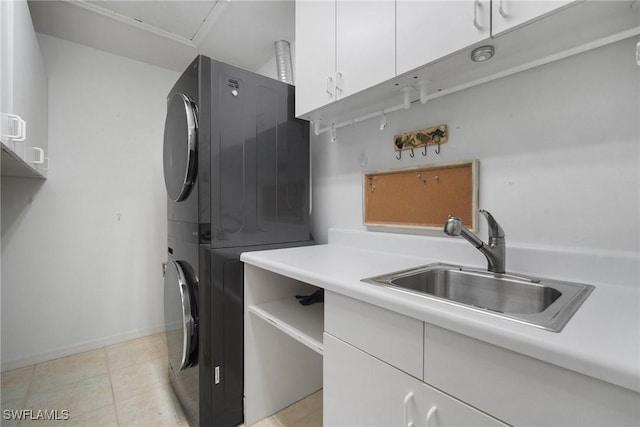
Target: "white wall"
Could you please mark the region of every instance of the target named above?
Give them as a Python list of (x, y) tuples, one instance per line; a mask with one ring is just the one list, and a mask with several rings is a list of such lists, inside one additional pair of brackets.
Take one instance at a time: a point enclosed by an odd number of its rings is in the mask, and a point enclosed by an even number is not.
[(40, 34), (39, 41), (49, 76), (49, 140), (50, 172), (46, 181), (2, 177), (2, 370), (163, 330), (163, 282), (160, 263), (166, 259), (166, 199), (162, 174), (162, 142), (167, 93), (178, 78), (178, 73)]
[[(337, 142), (331, 144), (326, 133), (312, 139), (314, 193), (312, 222), (316, 240), (326, 242), (328, 227), (362, 229), (362, 172), (479, 158), (479, 206), (493, 213), (506, 231), (507, 244), (566, 247), (581, 251), (625, 251), (638, 258), (640, 250), (640, 141), (639, 121), (640, 69), (634, 62), (636, 37), (624, 41), (431, 101), (427, 105), (414, 104), (409, 111), (401, 111), (388, 115), (389, 126), (381, 132), (376, 119), (337, 130)], [(423, 128), (438, 124), (448, 124), (451, 136), (437, 157), (432, 146), (426, 159), (418, 153), (412, 160), (405, 151), (401, 161), (396, 160), (392, 145), (394, 134)], [(486, 236), (486, 226), (480, 217), (480, 236)], [(446, 237), (438, 230), (427, 234)]]

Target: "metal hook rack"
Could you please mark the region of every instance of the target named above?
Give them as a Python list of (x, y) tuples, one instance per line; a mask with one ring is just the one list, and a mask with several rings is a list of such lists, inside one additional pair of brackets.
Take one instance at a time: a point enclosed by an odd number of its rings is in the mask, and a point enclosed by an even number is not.
[[(444, 124), (419, 130), (398, 134), (394, 136), (394, 149), (400, 153), (405, 150), (410, 150), (410, 157), (414, 159), (415, 155), (414, 149), (419, 147), (423, 147), (422, 156), (427, 156), (428, 152), (427, 149), (429, 145), (438, 145), (435, 151), (436, 155), (439, 155), (441, 150), (441, 144), (448, 142), (448, 126)], [(401, 155), (396, 155), (397, 160), (401, 160)]]
[[(406, 86), (402, 87), (403, 97), (403, 103), (390, 107), (386, 107), (379, 111), (361, 116), (357, 118), (339, 123), (335, 123), (331, 126), (322, 127), (322, 120), (318, 119), (312, 120), (314, 127), (314, 132), (316, 136), (326, 132), (330, 132), (333, 128), (337, 129), (349, 125), (379, 117), (381, 121), (380, 126), (381, 131), (387, 127), (387, 123), (386, 114), (405, 109), (409, 109), (412, 103), (417, 102), (424, 104), (430, 99), (441, 96), (446, 93), (440, 91), (432, 94), (428, 94), (427, 89), (427, 81), (424, 80), (417, 83), (416, 86)], [(415, 101), (412, 100), (413, 93), (417, 90), (420, 98)]]

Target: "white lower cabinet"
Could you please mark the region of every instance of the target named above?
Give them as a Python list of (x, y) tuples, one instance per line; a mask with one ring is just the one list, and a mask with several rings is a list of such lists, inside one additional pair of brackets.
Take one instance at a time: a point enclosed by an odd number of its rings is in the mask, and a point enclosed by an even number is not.
[(323, 376), (324, 390), (324, 409), (323, 418), (325, 426), (432, 426), (505, 426), (501, 422), (431, 387), (417, 379), (326, 333), (324, 333), (324, 372)]
[(540, 427), (576, 426), (584, 427), (622, 426), (640, 426), (640, 393), (518, 353), (426, 323), (424, 344), (424, 381), (458, 398), (499, 418), (510, 425), (521, 426), (526, 425)]

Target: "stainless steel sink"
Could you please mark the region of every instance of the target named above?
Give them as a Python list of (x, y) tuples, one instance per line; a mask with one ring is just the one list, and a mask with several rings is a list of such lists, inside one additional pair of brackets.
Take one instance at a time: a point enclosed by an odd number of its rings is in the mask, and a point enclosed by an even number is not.
[(578, 309), (594, 288), (590, 285), (535, 278), (526, 276), (496, 273), (458, 266), (439, 263), (364, 279), (363, 282), (386, 286), (392, 289), (412, 294), (421, 297), (437, 300), (520, 322), (551, 331), (560, 332), (564, 326)]

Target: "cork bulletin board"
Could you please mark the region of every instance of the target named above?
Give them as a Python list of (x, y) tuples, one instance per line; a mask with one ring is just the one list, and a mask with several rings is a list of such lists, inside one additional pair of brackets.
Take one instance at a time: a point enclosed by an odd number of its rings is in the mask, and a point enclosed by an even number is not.
[(367, 173), (363, 177), (363, 215), (364, 225), (406, 227), (440, 229), (444, 226), (449, 214), (459, 216), (467, 228), (476, 231), (477, 221), (478, 187), (477, 182), (478, 160), (472, 160), (456, 163), (424, 166), (420, 167)]

